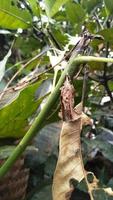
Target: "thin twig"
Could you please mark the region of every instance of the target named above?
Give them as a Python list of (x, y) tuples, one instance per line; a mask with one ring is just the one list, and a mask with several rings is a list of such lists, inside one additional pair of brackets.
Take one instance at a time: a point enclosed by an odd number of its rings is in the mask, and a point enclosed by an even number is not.
[(75, 76), (74, 75), (73, 80), (77, 79), (82, 70), (83, 70), (84, 66), (85, 65), (82, 65)]

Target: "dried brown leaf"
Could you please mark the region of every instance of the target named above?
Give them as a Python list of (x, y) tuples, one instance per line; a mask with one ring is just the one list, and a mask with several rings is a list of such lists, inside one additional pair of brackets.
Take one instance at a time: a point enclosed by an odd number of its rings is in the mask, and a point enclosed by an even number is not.
[(81, 152), (80, 135), (82, 127), (82, 125), (90, 124), (92, 123), (90, 119), (84, 114), (82, 112), (82, 103), (78, 104), (75, 108), (73, 108), (74, 104), (74, 94), (72, 85), (70, 83), (69, 79), (67, 78), (61, 91), (61, 95), (62, 115), (64, 120), (60, 136), (59, 151), (59, 155), (57, 164), (56, 169), (54, 174), (53, 185), (53, 200), (69, 200), (72, 192), (74, 188), (72, 184), (71, 185), (71, 180), (75, 179), (79, 182), (85, 177), (85, 173), (82, 158)]

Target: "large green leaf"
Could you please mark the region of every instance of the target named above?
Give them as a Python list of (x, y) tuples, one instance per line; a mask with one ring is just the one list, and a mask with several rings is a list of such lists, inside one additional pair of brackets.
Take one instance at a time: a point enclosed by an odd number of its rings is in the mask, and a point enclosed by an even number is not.
[(83, 139), (83, 140), (87, 145), (90, 149), (91, 152), (91, 149), (98, 149), (103, 155), (103, 156), (112, 162), (113, 162), (113, 155), (112, 157), (113, 153), (113, 145), (109, 143), (107, 143), (109, 142), (101, 139), (99, 139), (98, 137), (94, 140)]
[(102, 35), (104, 37), (105, 41), (106, 42), (110, 42), (110, 44), (113, 44), (113, 28), (108, 28), (110, 29), (103, 29), (103, 30), (98, 32), (97, 34)]
[(84, 10), (80, 4), (77, 4), (73, 2), (68, 2), (66, 5), (66, 12), (68, 20), (73, 24), (80, 22), (82, 22), (84, 19), (85, 15), (85, 11)]
[(87, 11), (89, 13), (94, 9), (100, 5), (102, 5), (102, 0), (92, 0), (94, 1), (90, 0), (81, 0), (81, 3), (82, 5)]
[(19, 5), (19, 1), (17, 0), (0, 0), (0, 26), (4, 28), (11, 29), (16, 29), (20, 28), (24, 29), (30, 26), (32, 19), (32, 17), (28, 10), (26, 8), (24, 9), (20, 8)]
[(0, 138), (4, 138), (9, 137), (19, 138), (23, 136), (25, 134), (29, 127), (28, 119), (36, 110), (42, 101), (43, 99), (43, 97), (36, 100), (35, 93), (40, 86), (42, 82), (42, 80), (41, 80), (36, 83), (27, 87), (18, 94), (18, 99), (16, 95), (16, 99), (12, 101), (0, 109)]
[(63, 32), (60, 28), (54, 27), (52, 27), (51, 30), (52, 34), (53, 34), (55, 39), (61, 48), (62, 48), (62, 46), (66, 45), (68, 41), (68, 36), (65, 34)]
[(109, 0), (104, 0), (105, 6), (106, 6), (106, 10), (108, 15), (111, 14), (113, 15), (113, 1)]
[(40, 15), (39, 4), (38, 6), (38, 1), (34, 0), (26, 0), (29, 2), (30, 6), (30, 8), (31, 8), (33, 13), (35, 16), (39, 16)]
[(51, 189), (51, 185), (49, 185), (45, 187), (41, 187), (43, 188), (39, 191), (35, 192), (32, 198), (30, 199), (33, 200), (40, 200), (44, 199), (48, 200), (52, 200), (52, 196), (51, 193), (52, 195)]
[(45, 3), (47, 15), (50, 17), (53, 17), (59, 10), (61, 6), (62, 6), (68, 1), (70, 0), (46, 0), (44, 1)]
[[(99, 188), (99, 189), (96, 190), (96, 188), (93, 192), (94, 200), (98, 200), (96, 199), (101, 200), (112, 200), (113, 199), (112, 190), (113, 189), (109, 190), (111, 189), (109, 188), (106, 189), (110, 192), (109, 193), (105, 192), (104, 187), (103, 189)], [(111, 195), (110, 193), (111, 191)]]
[(22, 50), (21, 51), (22, 56), (26, 57), (27, 59), (27, 57), (30, 58), (31, 56), (31, 54), (32, 56), (35, 50), (36, 52), (39, 46), (40, 48), (40, 42), (36, 39), (32, 37), (29, 36), (29, 38), (23, 37), (18, 37), (15, 42), (14, 47)]

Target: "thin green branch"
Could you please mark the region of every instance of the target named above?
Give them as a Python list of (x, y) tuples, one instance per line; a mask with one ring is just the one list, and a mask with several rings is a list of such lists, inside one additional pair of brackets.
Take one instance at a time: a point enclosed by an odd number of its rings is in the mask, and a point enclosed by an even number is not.
[(65, 77), (68, 73), (72, 78), (75, 74), (75, 73), (77, 65), (81, 64), (82, 63), (88, 63), (93, 61), (98, 62), (104, 62), (108, 63), (109, 62), (113, 63), (113, 59), (111, 58), (96, 57), (90, 56), (79, 56), (75, 58), (72, 58), (63, 72), (54, 90), (49, 97), (47, 102), (42, 110), (36, 118), (32, 125), (26, 134), (18, 145), (15, 149), (11, 155), (1, 167), (0, 170), (0, 178), (1, 178), (7, 173), (14, 163), (24, 151), (25, 149), (29, 144), (29, 143), (40, 129), (42, 126), (44, 119), (45, 121), (48, 114), (48, 113), (51, 109), (55, 103), (58, 98), (60, 94), (60, 89), (65, 79)]

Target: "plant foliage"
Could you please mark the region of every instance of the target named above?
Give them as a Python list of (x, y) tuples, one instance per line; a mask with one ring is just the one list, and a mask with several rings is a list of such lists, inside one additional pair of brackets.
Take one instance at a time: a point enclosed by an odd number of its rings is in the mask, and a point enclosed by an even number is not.
[[(89, 55), (99, 57), (104, 57), (113, 58), (113, 4), (112, 0), (46, 0), (0, 0), (0, 43), (1, 47), (0, 52), (0, 123), (0, 138), (3, 139), (8, 137), (15, 138), (22, 138), (33, 122), (34, 118), (38, 115), (40, 106), (44, 99), (45, 102), (49, 91), (49, 86), (51, 86), (53, 91), (56, 84), (59, 79), (67, 61), (64, 61), (56, 66), (55, 68), (50, 70), (51, 66), (54, 66), (71, 48), (75, 46), (85, 27), (90, 33), (96, 36), (90, 43), (84, 52), (85, 56)], [(108, 199), (108, 200), (112, 199), (110, 190), (103, 190), (103, 188), (113, 188), (113, 160), (112, 156), (113, 140), (113, 111), (113, 64), (109, 63), (90, 62), (86, 65), (88, 70), (84, 105), (85, 104), (85, 112), (92, 117), (94, 121), (94, 128), (85, 128), (81, 137), (85, 167), (87, 171), (91, 171), (98, 177), (100, 190), (94, 192), (94, 199), (104, 200)], [(50, 192), (50, 182), (46, 186), (44, 177), (47, 176), (45, 169), (47, 164), (45, 160), (43, 163), (43, 167), (41, 168), (41, 163), (38, 163), (41, 170), (43, 168), (42, 185), (40, 190), (35, 190), (34, 200), (37, 197), (37, 192), (41, 197), (46, 198), (48, 190)], [(76, 105), (81, 100), (84, 71), (82, 69), (77, 80), (73, 78), (73, 84), (76, 90)], [(42, 125), (43, 126), (59, 119), (58, 117), (59, 105), (59, 98)], [(82, 184), (77, 186), (81, 196), (88, 195)], [(32, 187), (35, 181), (39, 187), (38, 177), (37, 180), (32, 181)], [(76, 72), (77, 73), (81, 67), (81, 65), (77, 67)], [(11, 82), (8, 81), (14, 76), (15, 76)], [(80, 200), (79, 196), (77, 196), (77, 200)], [(44, 196), (43, 190), (46, 191)], [(51, 175), (50, 180), (53, 179)]]

